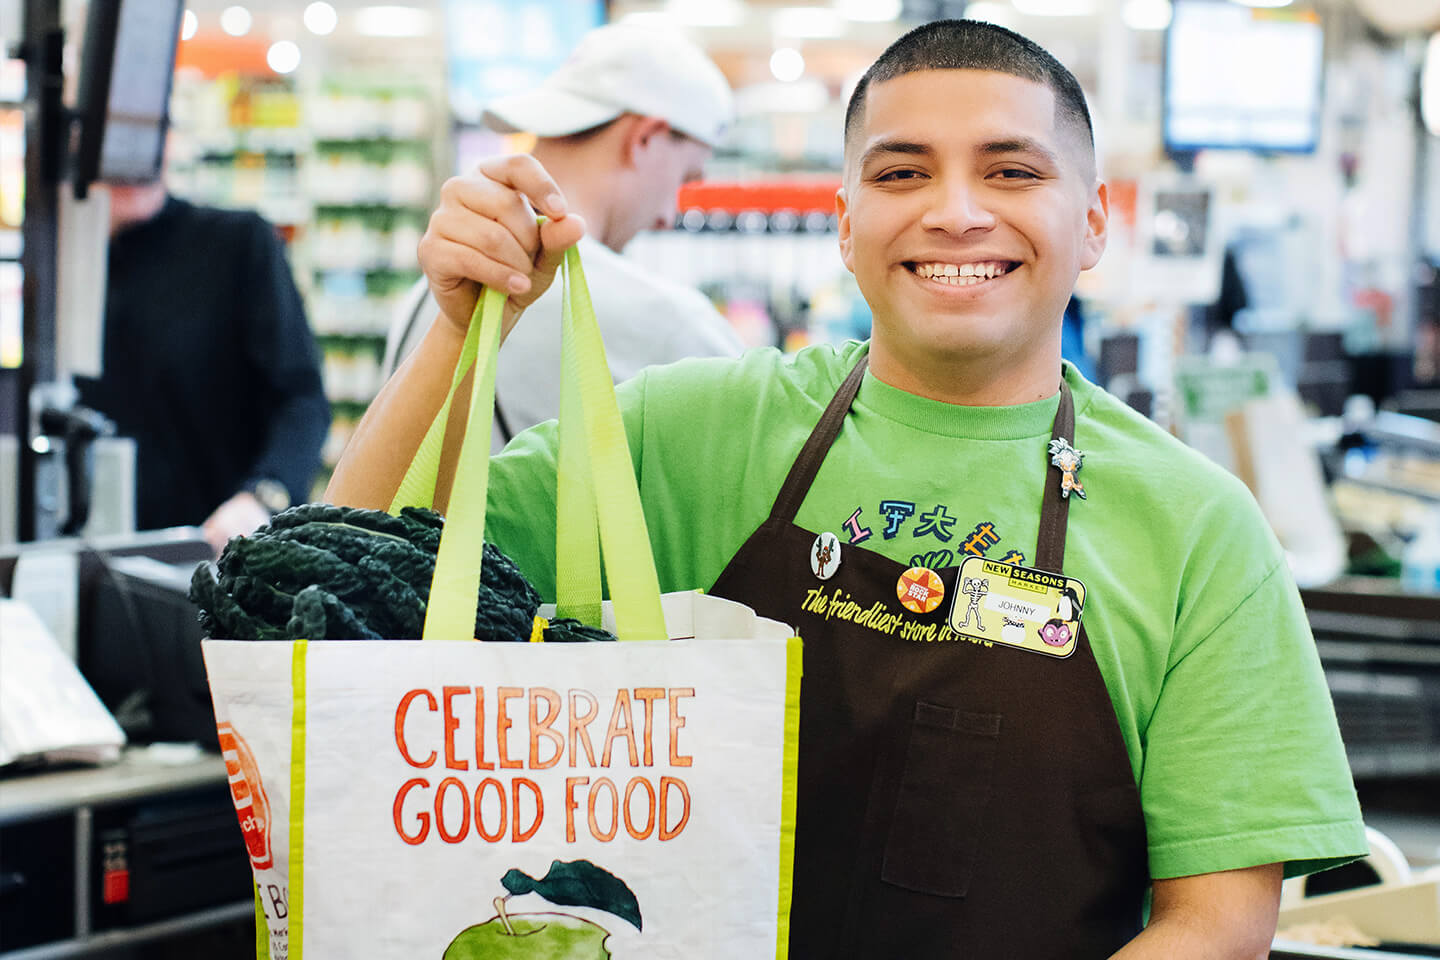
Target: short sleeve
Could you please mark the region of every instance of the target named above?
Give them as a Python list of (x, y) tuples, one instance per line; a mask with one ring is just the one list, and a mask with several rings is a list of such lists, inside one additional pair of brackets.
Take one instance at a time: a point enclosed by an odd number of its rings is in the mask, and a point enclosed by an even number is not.
[(1147, 825), (1151, 875), (1162, 879), (1285, 861), (1287, 877), (1335, 867), (1368, 852), (1360, 811), (1329, 694), (1298, 592), (1282, 561), (1273, 566), (1248, 596), (1238, 597), (1232, 610), (1170, 666), (1147, 727), (1140, 787)]

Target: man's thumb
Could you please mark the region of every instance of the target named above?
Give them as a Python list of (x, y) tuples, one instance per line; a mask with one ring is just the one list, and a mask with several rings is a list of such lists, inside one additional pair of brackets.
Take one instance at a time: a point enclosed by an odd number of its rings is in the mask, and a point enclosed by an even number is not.
[(540, 224), (540, 251), (535, 266), (536, 278), (541, 282), (536, 286), (548, 286), (563, 261), (567, 250), (576, 244), (585, 233), (585, 224), (578, 215), (572, 214), (558, 220), (547, 220)]

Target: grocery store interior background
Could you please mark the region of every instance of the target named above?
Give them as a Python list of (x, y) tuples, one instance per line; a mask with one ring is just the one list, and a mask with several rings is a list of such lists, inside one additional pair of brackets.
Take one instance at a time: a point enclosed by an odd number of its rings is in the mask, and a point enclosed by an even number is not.
[[(607, 22), (661, 24), (682, 30), (713, 57), (736, 92), (737, 120), (698, 181), (682, 188), (675, 224), (639, 235), (624, 255), (707, 294), (747, 346), (799, 347), (869, 335), (869, 311), (838, 255), (833, 197), (840, 180), (843, 109), (855, 81), (886, 45), (919, 21), (960, 16), (1001, 23), (1043, 44), (1074, 72), (1089, 99), (1112, 215), (1108, 248), (1098, 268), (1080, 275), (1078, 360), (1086, 374), (1247, 482), (1290, 556), (1320, 647), (1361, 794), (1416, 868), (1440, 862), (1440, 527), (1440, 0), (430, 0), (381, 5), (355, 0), (192, 0), (186, 5), (170, 95), (165, 177), (172, 194), (210, 205), (257, 210), (280, 231), (318, 344), (333, 418), (316, 497), (380, 383), (386, 331), (419, 272), (416, 248), (445, 179), (491, 154), (528, 148), (526, 135), (498, 135), (479, 124), (488, 99), (530, 87), (561, 62), (588, 28)], [(37, 342), (24, 267), (29, 160), (27, 64), (17, 56), (36, 0), (0, 0), (0, 440), (0, 553), (26, 538), (15, 478), (38, 439), (16, 413), (21, 370), (40, 350), (63, 379), (67, 360), (92, 354), (98, 333)], [(73, 104), (87, 4), (59, 2), (67, 103)], [(124, 518), (97, 502), (97, 534), (127, 536)]]

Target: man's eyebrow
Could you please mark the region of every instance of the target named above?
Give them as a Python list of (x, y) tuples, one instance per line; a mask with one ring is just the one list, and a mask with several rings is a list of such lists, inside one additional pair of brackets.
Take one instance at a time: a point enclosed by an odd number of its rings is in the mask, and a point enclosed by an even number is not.
[(1052, 166), (1060, 167), (1060, 160), (1056, 153), (1039, 140), (1027, 137), (1020, 137), (986, 142), (978, 146), (977, 153), (986, 156), (1010, 154), (1029, 154)]
[(877, 156), (883, 154), (903, 154), (929, 157), (934, 155), (934, 149), (926, 143), (897, 139), (887, 139), (876, 142), (866, 149), (858, 163), (862, 167)]

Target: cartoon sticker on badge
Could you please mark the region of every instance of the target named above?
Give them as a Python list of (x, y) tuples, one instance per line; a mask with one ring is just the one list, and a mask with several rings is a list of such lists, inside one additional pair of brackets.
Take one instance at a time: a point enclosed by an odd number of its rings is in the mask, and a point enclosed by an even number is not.
[(1061, 574), (978, 557), (970, 557), (962, 561), (957, 577), (958, 588), (946, 624), (954, 632), (968, 638), (1063, 658), (1072, 654), (1078, 641), (1080, 616), (1085, 599), (1085, 588), (1081, 582)]
[(834, 533), (824, 532), (816, 537), (811, 549), (810, 560), (812, 571), (818, 579), (827, 580), (834, 576), (841, 562), (840, 551), (840, 541)]
[(944, 595), (944, 585), (937, 574), (925, 567), (911, 567), (903, 573), (897, 582), (897, 595), (902, 605), (913, 613), (922, 614), (930, 613), (938, 607)]

